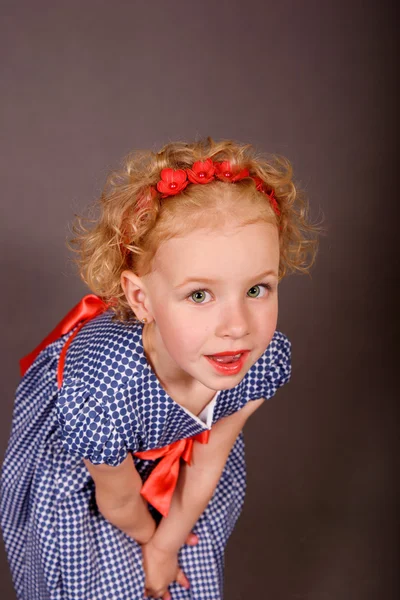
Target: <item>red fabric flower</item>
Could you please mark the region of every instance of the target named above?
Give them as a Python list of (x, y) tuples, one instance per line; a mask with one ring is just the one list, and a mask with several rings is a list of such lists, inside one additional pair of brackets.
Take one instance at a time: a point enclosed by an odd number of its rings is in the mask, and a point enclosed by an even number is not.
[(213, 161), (209, 158), (204, 161), (198, 161), (193, 164), (192, 169), (188, 169), (186, 170), (188, 178), (190, 182), (195, 183), (205, 184), (210, 182), (214, 179), (215, 169)]
[(216, 171), (216, 176), (221, 180), (225, 181), (236, 182), (249, 176), (249, 169), (244, 169), (240, 170), (232, 168), (229, 161), (223, 161), (214, 163)]
[(187, 176), (185, 171), (181, 169), (176, 170), (169, 168), (162, 169), (160, 176), (161, 180), (157, 184), (157, 190), (162, 193), (162, 198), (177, 194), (184, 190), (188, 184)]

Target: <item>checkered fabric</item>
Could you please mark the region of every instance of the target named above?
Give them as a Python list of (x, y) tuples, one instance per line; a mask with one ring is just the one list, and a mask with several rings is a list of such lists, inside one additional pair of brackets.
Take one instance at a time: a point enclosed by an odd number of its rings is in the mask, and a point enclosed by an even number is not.
[[(94, 484), (82, 460), (86, 458), (97, 464), (119, 465), (128, 453), (158, 448), (209, 429), (208, 425), (168, 396), (147, 361), (142, 344), (142, 324), (117, 322), (109, 311), (88, 322), (70, 344), (65, 365), (63, 385), (58, 390), (56, 376), (60, 351), (70, 333), (49, 345), (40, 353), (18, 385), (11, 434), (1, 474), (1, 527), (18, 600), (139, 600), (143, 599), (144, 575), (140, 545), (103, 518), (96, 506)], [(175, 583), (169, 587), (173, 600), (221, 600), (223, 596), (224, 549), (241, 511), (246, 490), (246, 469), (243, 432), (235, 441), (212, 499), (192, 530), (200, 536), (198, 545), (181, 547), (179, 561), (192, 586), (187, 590)], [(213, 404), (212, 424), (243, 407), (246, 402), (263, 397), (269, 399), (290, 377), (290, 343), (284, 334), (276, 331), (268, 348), (234, 389), (219, 391)], [(136, 467), (144, 482), (159, 460), (151, 461), (134, 457)], [(162, 516), (149, 504), (149, 509), (158, 523)]]

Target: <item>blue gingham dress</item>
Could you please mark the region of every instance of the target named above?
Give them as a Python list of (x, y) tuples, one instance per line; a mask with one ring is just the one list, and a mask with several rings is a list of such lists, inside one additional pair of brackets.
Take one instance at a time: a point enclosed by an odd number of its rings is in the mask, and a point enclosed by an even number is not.
[[(290, 377), (290, 343), (285, 335), (277, 331), (265, 352), (235, 388), (217, 392), (209, 425), (178, 404), (165, 392), (146, 359), (142, 341), (142, 323), (119, 323), (109, 310), (86, 323), (73, 340), (67, 352), (62, 387), (58, 389), (56, 377), (60, 351), (71, 333), (63, 336), (43, 349), (22, 379), (17, 390), (11, 434), (1, 474), (1, 523), (7, 553), (18, 600), (142, 600), (145, 578), (140, 544), (103, 518), (96, 507), (94, 483), (82, 460), (86, 458), (97, 464), (119, 465), (128, 453), (158, 448), (205, 431), (220, 419), (237, 411), (249, 401), (263, 397), (269, 399)], [(213, 496), (192, 530), (200, 537), (197, 546), (184, 545), (179, 552), (179, 563), (190, 581), (190, 591), (175, 582), (169, 587), (173, 600), (223, 600), (224, 548), (242, 509), (246, 485), (246, 471), (243, 435), (242, 431), (235, 441)], [(144, 482), (160, 459), (150, 461), (134, 457), (136, 467)], [(149, 504), (149, 510), (158, 523), (162, 515)]]

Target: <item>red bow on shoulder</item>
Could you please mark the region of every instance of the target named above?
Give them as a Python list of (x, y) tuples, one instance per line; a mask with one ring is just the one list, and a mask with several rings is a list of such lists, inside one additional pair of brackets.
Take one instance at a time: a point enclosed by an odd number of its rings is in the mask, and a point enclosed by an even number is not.
[(58, 387), (60, 388), (62, 384), (62, 377), (66, 353), (69, 346), (75, 336), (83, 325), (88, 321), (105, 311), (109, 307), (98, 296), (91, 294), (83, 297), (81, 301), (75, 306), (37, 347), (29, 354), (20, 360), (20, 368), (21, 376), (23, 376), (39, 354), (44, 348), (64, 335), (68, 333), (78, 325), (73, 335), (68, 338), (61, 351), (57, 375)]

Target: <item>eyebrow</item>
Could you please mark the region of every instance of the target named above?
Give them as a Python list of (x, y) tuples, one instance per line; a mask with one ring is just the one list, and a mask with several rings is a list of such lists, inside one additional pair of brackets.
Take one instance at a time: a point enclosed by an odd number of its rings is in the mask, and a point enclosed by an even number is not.
[[(208, 278), (200, 277), (191, 277), (186, 279), (182, 282), (173, 289), (179, 289), (190, 283), (196, 282), (199, 283), (214, 284), (218, 282), (218, 280)], [(273, 275), (276, 277), (278, 276), (274, 270), (269, 270), (253, 277), (249, 278), (249, 281), (254, 280), (258, 280), (269, 275)]]

